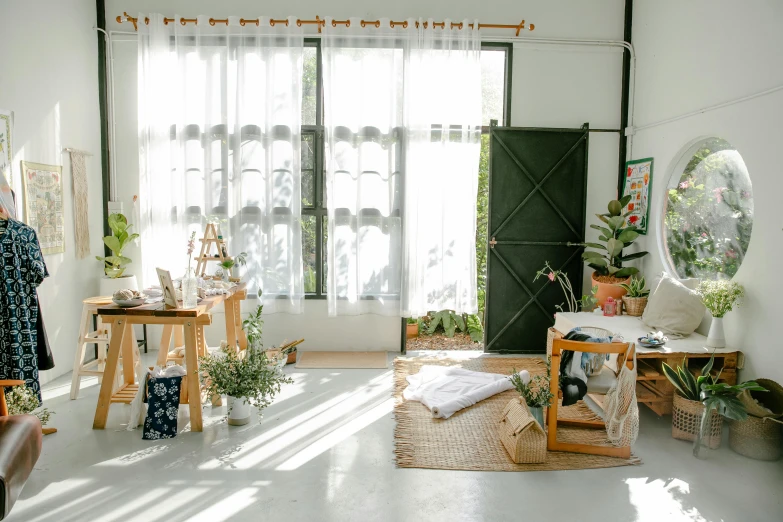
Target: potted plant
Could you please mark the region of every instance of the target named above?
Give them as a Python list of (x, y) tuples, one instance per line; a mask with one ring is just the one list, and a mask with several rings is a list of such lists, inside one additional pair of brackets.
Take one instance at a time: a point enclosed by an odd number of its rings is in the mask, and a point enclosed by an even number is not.
[(130, 258), (123, 256), (123, 251), (128, 244), (138, 238), (139, 234), (130, 232), (131, 226), (124, 215), (120, 213), (112, 213), (108, 219), (108, 225), (112, 231), (112, 235), (103, 237), (104, 242), (111, 252), (111, 256), (104, 257), (96, 256), (96, 260), (103, 261), (105, 276), (101, 279), (100, 288), (101, 295), (113, 295), (115, 291), (122, 289), (139, 290), (135, 275), (125, 275), (124, 272), (132, 261)]
[(240, 266), (245, 266), (247, 259), (247, 252), (242, 252), (233, 259), (227, 259), (221, 262), (220, 265), (223, 270), (223, 280), (228, 281), (230, 276), (237, 278), (239, 277), (238, 268)]
[(250, 407), (255, 405), (259, 413), (272, 402), (276, 394), (280, 392), (282, 385), (294, 382), (281, 371), (280, 359), (269, 359), (263, 350), (250, 347), (240, 352), (232, 346), (224, 344), (221, 351), (200, 358), (200, 377), (209, 397), (227, 395), (227, 419), (229, 425), (243, 425), (249, 423), (251, 411)]
[(418, 337), (419, 333), (419, 321), (415, 318), (407, 318), (406, 331), (406, 339), (410, 339)]
[(701, 297), (704, 304), (713, 316), (706, 344), (710, 347), (717, 348), (724, 348), (726, 345), (723, 324), (723, 316), (732, 310), (734, 306), (739, 306), (744, 295), (744, 288), (739, 284), (734, 282), (723, 280), (710, 281), (708, 280), (700, 283), (697, 291)]
[[(719, 377), (715, 377), (711, 373), (714, 361), (714, 353), (697, 376), (687, 366), (687, 355), (675, 370), (666, 363), (662, 364), (663, 372), (675, 389), (673, 401), (672, 432), (673, 438), (695, 442), (699, 445), (715, 449), (720, 446), (722, 431), (722, 415), (733, 418), (744, 413), (744, 408), (736, 396), (744, 389), (753, 390), (759, 387), (754, 381), (731, 387), (726, 384), (717, 382)], [(733, 401), (730, 396), (735, 390), (736, 394)]]
[(15, 415), (32, 414), (37, 416), (43, 427), (47, 424), (53, 412), (45, 408), (35, 411), (40, 405), (37, 395), (34, 391), (22, 384), (22, 385), (10, 387), (7, 391), (6, 398), (9, 415)]
[(628, 315), (637, 317), (642, 315), (647, 304), (649, 293), (649, 289), (645, 289), (646, 283), (644, 276), (640, 277), (632, 277), (630, 283), (623, 283), (619, 285), (627, 292), (622, 298), (624, 312)]
[(550, 381), (551, 357), (547, 357), (546, 362), (546, 374), (533, 376), (529, 383), (525, 383), (521, 378), (515, 369), (512, 369), (511, 382), (524, 399), (532, 416), (536, 419), (540, 426), (544, 429), (545, 408), (549, 406), (554, 396), (550, 391)]
[[(247, 338), (249, 346), (258, 349), (262, 349), (262, 330), (264, 322), (262, 318), (263, 305), (259, 305), (255, 311), (250, 313), (247, 319), (243, 320), (243, 329)], [(261, 296), (261, 292), (259, 289), (259, 300)]]
[(595, 214), (604, 225), (591, 224), (590, 227), (600, 232), (599, 243), (591, 242), (584, 243), (585, 247), (595, 249), (585, 251), (581, 256), (593, 270), (592, 279), (593, 286), (598, 286), (596, 297), (598, 303), (602, 308), (608, 296), (618, 300), (625, 294), (625, 289), (618, 285), (629, 282), (630, 276), (635, 275), (639, 270), (634, 267), (624, 267), (622, 263), (643, 257), (649, 253), (645, 251), (623, 255), (623, 250), (631, 245), (640, 236), (636, 226), (626, 224), (626, 219), (630, 212), (623, 213), (623, 210), (631, 200), (631, 196), (626, 196), (619, 200), (611, 200), (608, 205), (608, 214)]

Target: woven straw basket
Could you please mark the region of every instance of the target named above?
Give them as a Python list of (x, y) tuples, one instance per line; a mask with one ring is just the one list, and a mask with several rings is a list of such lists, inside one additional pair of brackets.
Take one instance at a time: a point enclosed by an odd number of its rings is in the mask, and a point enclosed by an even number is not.
[(755, 381), (768, 391), (764, 392), (751, 392), (746, 390), (740, 393), (739, 398), (745, 407), (749, 415), (757, 417), (766, 417), (779, 418), (783, 417), (783, 386), (774, 381), (769, 379), (760, 378)]
[(731, 449), (740, 454), (754, 459), (771, 461), (778, 460), (782, 455), (783, 427), (780, 421), (770, 418), (761, 418), (749, 416), (745, 421), (729, 421), (729, 442)]
[[(672, 426), (672, 437), (679, 440), (694, 441), (699, 433), (702, 415), (705, 407), (701, 402), (688, 400), (675, 393), (673, 401)], [(711, 413), (709, 434), (706, 443), (709, 448), (716, 449), (720, 446), (722, 431), (722, 416), (714, 409)]]
[(647, 297), (633, 297), (622, 296), (623, 308), (623, 312), (627, 315), (637, 317), (642, 316), (644, 310), (647, 305), (648, 299)]
[(517, 397), (509, 402), (503, 410), (503, 416), (500, 422), (499, 434), (503, 445), (513, 461), (518, 464), (539, 463), (546, 461), (547, 441), (546, 434), (543, 429), (530, 413), (523, 397)]

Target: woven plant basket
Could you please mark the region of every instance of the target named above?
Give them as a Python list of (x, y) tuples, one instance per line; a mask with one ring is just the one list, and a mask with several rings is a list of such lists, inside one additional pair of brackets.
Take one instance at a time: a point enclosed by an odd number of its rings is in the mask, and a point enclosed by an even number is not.
[(648, 299), (647, 297), (632, 297), (622, 296), (623, 310), (626, 315), (637, 317), (642, 316), (644, 310), (647, 305)]
[[(700, 428), (702, 415), (705, 407), (701, 402), (688, 400), (675, 393), (673, 401), (672, 424), (672, 437), (679, 440), (694, 441), (698, 435)], [(716, 449), (720, 447), (722, 431), (722, 416), (714, 409), (711, 413), (709, 435), (706, 442), (707, 446), (712, 449)]]
[(750, 391), (746, 390), (740, 393), (739, 398), (745, 407), (749, 415), (757, 417), (766, 417), (779, 418), (783, 417), (783, 386), (772, 380), (761, 378), (756, 380), (757, 383), (768, 391), (764, 392)]
[(779, 460), (782, 454), (783, 427), (780, 421), (770, 418), (761, 418), (749, 416), (745, 421), (729, 421), (729, 442), (731, 449), (740, 454), (753, 459), (770, 461)]
[(547, 444), (547, 436), (541, 425), (535, 419), (530, 412), (523, 398), (518, 397), (511, 400), (504, 409), (500, 424), (499, 432), (501, 441), (513, 462), (518, 464), (541, 463), (546, 460)]

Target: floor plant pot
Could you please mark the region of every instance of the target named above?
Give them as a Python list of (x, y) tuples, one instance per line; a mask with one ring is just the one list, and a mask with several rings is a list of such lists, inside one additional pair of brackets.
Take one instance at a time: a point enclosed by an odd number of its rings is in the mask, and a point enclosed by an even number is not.
[(783, 426), (780, 420), (768, 417), (761, 418), (750, 415), (743, 421), (729, 420), (729, 444), (731, 449), (737, 453), (753, 459), (769, 461), (779, 460), (783, 454)]
[[(702, 402), (687, 400), (675, 392), (673, 400), (672, 425), (672, 438), (693, 442), (699, 437), (702, 424), (702, 418), (705, 407)], [(708, 423), (702, 438), (702, 445), (711, 449), (716, 449), (720, 446), (722, 431), (722, 416), (715, 410), (711, 410)]]
[(718, 348), (726, 348), (726, 343), (722, 317), (713, 317), (711, 323), (706, 343), (707, 347)]
[(623, 279), (615, 279), (610, 282), (603, 282), (596, 279), (596, 273), (594, 272), (591, 277), (592, 282), (592, 286), (597, 286), (598, 290), (596, 294), (597, 304), (603, 308), (605, 301), (610, 297), (614, 298), (617, 301), (621, 300), (626, 293), (625, 289), (619, 286), (621, 284), (629, 284), (631, 279), (630, 277)]
[(410, 339), (417, 338), (419, 335), (418, 323), (412, 323), (406, 325), (406, 339)]
[(135, 275), (128, 275), (116, 278), (110, 278), (106, 276), (102, 277), (100, 280), (99, 292), (101, 296), (112, 296), (117, 290), (128, 289), (138, 291), (138, 283)]
[(227, 421), (229, 425), (238, 426), (245, 425), (250, 422), (251, 410), (251, 405), (247, 398), (237, 398), (229, 396), (228, 395), (227, 400), (228, 416)]

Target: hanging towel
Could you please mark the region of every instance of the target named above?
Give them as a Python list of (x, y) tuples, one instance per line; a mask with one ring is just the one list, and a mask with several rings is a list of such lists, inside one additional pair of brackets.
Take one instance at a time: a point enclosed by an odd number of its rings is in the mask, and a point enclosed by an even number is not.
[[(460, 368), (429, 365), (424, 365), (417, 374), (406, 377), (409, 385), (402, 394), (406, 400), (419, 401), (431, 410), (433, 417), (447, 419), (459, 410), (473, 405), (496, 394), (515, 388), (507, 375), (471, 371)], [(518, 373), (524, 382), (528, 383), (530, 379), (529, 373), (524, 370)]]

